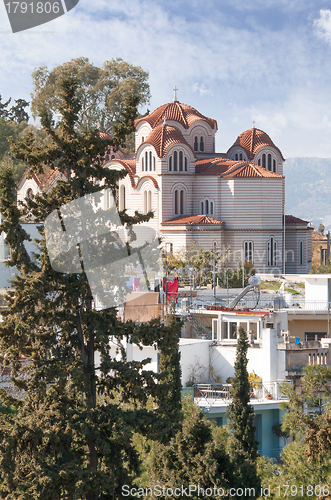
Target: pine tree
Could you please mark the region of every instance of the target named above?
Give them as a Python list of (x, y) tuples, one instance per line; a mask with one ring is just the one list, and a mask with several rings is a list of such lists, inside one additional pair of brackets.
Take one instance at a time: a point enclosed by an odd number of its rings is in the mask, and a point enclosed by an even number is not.
[[(209, 498), (213, 499), (220, 498), (222, 489), (225, 495), (231, 484), (228, 479), (231, 474), (229, 460), (226, 450), (226, 432), (211, 425), (200, 409), (192, 402), (184, 401), (183, 408), (184, 417), (182, 428), (166, 445), (155, 444), (152, 448), (151, 454), (146, 460), (146, 467), (148, 471), (148, 482), (146, 486), (160, 485), (172, 489), (179, 488), (179, 492), (184, 488), (187, 493), (183, 493), (183, 498), (188, 495), (190, 484), (201, 490), (191, 491), (189, 497), (194, 498)], [(171, 498), (166, 495), (160, 495), (160, 498)]]
[(255, 488), (258, 497), (260, 484), (257, 472), (256, 460), (258, 455), (257, 448), (257, 442), (255, 438), (254, 416), (253, 407), (249, 404), (250, 400), (249, 392), (250, 390), (247, 367), (247, 354), (248, 344), (247, 335), (244, 329), (240, 327), (239, 334), (235, 366), (235, 374), (232, 380), (231, 395), (232, 401), (229, 407), (229, 414), (231, 422), (232, 433), (231, 433), (229, 454), (234, 473), (232, 481), (233, 487), (240, 488)]
[[(178, 335), (178, 325), (166, 326), (156, 319), (140, 326), (119, 321), (115, 308), (96, 310), (93, 304), (93, 295), (85, 272), (59, 273), (51, 266), (42, 225), (38, 248), (32, 260), (26, 251), (23, 243), (30, 238), (20, 227), (21, 216), (42, 222), (51, 213), (67, 203), (100, 190), (99, 184), (115, 192), (118, 179), (127, 174), (106, 169), (102, 166), (105, 149), (112, 142), (101, 140), (96, 130), (79, 133), (76, 124), (81, 104), (76, 95), (77, 84), (72, 78), (62, 83), (61, 120), (55, 129), (48, 114), (41, 116), (41, 123), (52, 141), (50, 146), (37, 147), (32, 135), (15, 145), (13, 151), (17, 158), (28, 163), (28, 175), (43, 172), (45, 168), (56, 168), (67, 178), (52, 189), (27, 200), (23, 213), (18, 209), (10, 171), (2, 172), (0, 182), (0, 210), (5, 219), (0, 229), (6, 233), (6, 242), (11, 248), (11, 257), (7, 264), (18, 267), (18, 274), (13, 283), (14, 289), (7, 294), (8, 310), (3, 312), (3, 321), (0, 325), (0, 362), (11, 367), (15, 385), (26, 392), (21, 401), (3, 394), (4, 402), (13, 406), (16, 412), (0, 420), (0, 467), (1, 471), (0, 498), (29, 500), (96, 499), (122, 498), (121, 489), (122, 484), (134, 484), (140, 459), (132, 444), (133, 432), (139, 432), (162, 441), (170, 434), (172, 416), (178, 411), (178, 386), (169, 379), (169, 370), (157, 375), (144, 369), (148, 359), (141, 362), (127, 361), (125, 342), (155, 346), (166, 359), (179, 362), (174, 340)], [(122, 222), (129, 225), (148, 220), (149, 216), (136, 214), (131, 218), (123, 211)], [(105, 237), (103, 253), (115, 251), (111, 238)], [(156, 409), (148, 410), (146, 405), (150, 397)], [(120, 290), (124, 285), (124, 279), (118, 283)], [(96, 366), (96, 352), (101, 360)], [(170, 404), (162, 398), (172, 397)], [(116, 347), (110, 348), (110, 338)]]

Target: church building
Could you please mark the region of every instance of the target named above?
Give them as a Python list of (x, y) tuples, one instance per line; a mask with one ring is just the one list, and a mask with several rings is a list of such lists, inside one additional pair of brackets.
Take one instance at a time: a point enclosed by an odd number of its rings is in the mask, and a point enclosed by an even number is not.
[[(127, 176), (118, 183), (119, 210), (127, 209), (128, 213), (133, 215), (136, 210), (143, 213), (153, 212), (154, 216), (148, 223), (161, 236), (165, 251), (175, 253), (194, 242), (205, 249), (219, 248), (228, 254), (228, 267), (233, 269), (243, 262), (251, 262), (259, 273), (275, 274), (292, 273), (307, 273), (311, 267), (312, 251), (312, 230), (308, 222), (284, 213), (285, 197), (285, 179), (283, 175), (283, 155), (268, 134), (254, 127), (240, 134), (226, 153), (215, 153), (215, 135), (218, 129), (216, 120), (206, 117), (189, 105), (178, 102), (176, 90), (174, 100), (157, 108), (148, 115), (135, 121), (135, 154), (130, 154), (120, 149), (104, 156), (107, 168), (127, 171)], [(29, 188), (35, 193), (42, 188), (42, 182), (34, 178), (26, 179), (24, 175), (18, 186), (18, 200), (29, 195)]]

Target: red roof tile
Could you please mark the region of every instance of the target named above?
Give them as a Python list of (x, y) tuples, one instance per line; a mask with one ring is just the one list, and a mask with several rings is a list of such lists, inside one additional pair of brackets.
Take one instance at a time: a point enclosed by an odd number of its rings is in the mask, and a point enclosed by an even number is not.
[(153, 129), (147, 137), (144, 143), (148, 143), (154, 146), (157, 154), (160, 158), (164, 157), (167, 151), (171, 145), (176, 144), (183, 144), (187, 146), (192, 150), (192, 149), (184, 138), (182, 134), (176, 127), (165, 124), (162, 124)]
[(268, 134), (261, 130), (254, 127), (240, 134), (235, 142), (228, 151), (234, 146), (238, 146), (242, 147), (245, 151), (249, 160), (253, 160), (258, 151), (263, 147), (267, 146), (271, 146), (278, 150), (280, 154), (283, 161), (285, 161), (281, 152), (279, 148), (275, 146)]
[(224, 225), (224, 222), (215, 219), (206, 215), (192, 215), (188, 216), (181, 216), (175, 217), (175, 218), (168, 221), (162, 223), (162, 225), (218, 225)]
[(136, 173), (136, 160), (134, 159), (125, 159), (115, 158), (115, 159), (104, 162), (108, 164), (111, 161), (113, 161), (121, 164), (128, 172), (128, 173), (132, 187), (134, 188), (136, 187), (135, 183), (134, 176)]
[(285, 215), (285, 224), (298, 224), (303, 223), (308, 224), (309, 222), (310, 221), (306, 221), (291, 215)]
[(247, 178), (282, 178), (283, 176), (270, 171), (254, 163), (250, 162), (237, 161), (221, 158), (213, 158), (211, 159), (205, 159), (196, 161), (196, 173), (203, 175), (217, 175), (226, 178), (240, 178), (238, 177)]
[(104, 140), (111, 140), (114, 138), (107, 132), (105, 132), (101, 130), (99, 130), (98, 133), (99, 137)]
[(154, 128), (162, 123), (165, 115), (167, 120), (179, 122), (187, 130), (195, 121), (202, 120), (209, 124), (212, 129), (217, 128), (217, 124), (216, 120), (206, 117), (189, 105), (175, 101), (161, 106), (156, 109), (149, 115), (134, 121), (136, 127), (141, 121), (146, 121)]
[(158, 184), (156, 179), (150, 175), (146, 175), (140, 178), (139, 179), (136, 186), (137, 188), (141, 180), (145, 179), (146, 178), (151, 179), (153, 183), (156, 188), (158, 188)]

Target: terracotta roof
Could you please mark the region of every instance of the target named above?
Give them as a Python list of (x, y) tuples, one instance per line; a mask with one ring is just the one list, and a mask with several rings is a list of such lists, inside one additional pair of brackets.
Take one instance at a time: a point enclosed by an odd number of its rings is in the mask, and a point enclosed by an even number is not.
[(114, 138), (107, 132), (105, 132), (101, 130), (99, 130), (98, 133), (99, 137), (104, 140), (111, 140)]
[(312, 234), (312, 240), (317, 241), (327, 241), (327, 236), (325, 235), (323, 235), (314, 231)]
[(165, 124), (162, 124), (153, 129), (149, 134), (143, 144), (149, 143), (154, 147), (159, 158), (164, 157), (166, 153), (170, 146), (174, 144), (183, 144), (189, 147), (193, 151), (191, 147), (184, 138), (182, 134), (176, 127)]
[(120, 163), (128, 172), (128, 173), (132, 187), (134, 188), (136, 187), (135, 183), (134, 176), (136, 172), (136, 160), (134, 159), (126, 159), (114, 158), (116, 159), (106, 161), (103, 165), (107, 164), (113, 161), (114, 162)]
[(271, 146), (278, 150), (280, 154), (283, 161), (285, 161), (281, 152), (279, 148), (275, 146), (268, 134), (261, 130), (254, 127), (240, 134), (235, 142), (228, 151), (228, 153), (232, 147), (238, 146), (242, 147), (245, 151), (249, 160), (253, 160), (258, 151), (262, 148), (266, 146)]
[(226, 178), (240, 178), (238, 177), (247, 178), (282, 178), (283, 176), (270, 171), (254, 163), (250, 162), (237, 161), (221, 158), (214, 158), (210, 159), (205, 159), (196, 161), (195, 167), (196, 173), (203, 175), (217, 175)]
[(175, 121), (181, 124), (187, 130), (195, 121), (202, 120), (209, 124), (212, 129), (217, 128), (217, 124), (216, 120), (206, 117), (189, 105), (175, 101), (161, 106), (156, 109), (149, 115), (134, 121), (136, 127), (140, 122), (145, 121), (147, 122), (154, 128), (162, 123), (165, 115), (167, 121), (168, 120)]
[(153, 183), (156, 188), (158, 188), (158, 184), (156, 179), (150, 175), (146, 175), (140, 178), (139, 179), (136, 186), (137, 188), (141, 180), (145, 179), (146, 178), (151, 179)]
[(308, 224), (309, 222), (310, 221), (306, 221), (291, 215), (285, 215), (285, 224), (296, 224), (303, 223)]
[(224, 222), (215, 219), (206, 215), (192, 215), (188, 216), (181, 216), (175, 217), (175, 218), (168, 221), (162, 223), (162, 225), (211, 225), (209, 224), (216, 225), (224, 225)]

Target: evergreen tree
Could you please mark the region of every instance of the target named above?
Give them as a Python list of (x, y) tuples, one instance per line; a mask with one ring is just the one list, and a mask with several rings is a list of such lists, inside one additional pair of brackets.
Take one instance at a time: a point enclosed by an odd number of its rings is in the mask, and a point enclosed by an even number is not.
[(0, 118), (7, 118), (9, 114), (9, 110), (7, 108), (10, 102), (11, 102), (11, 98), (9, 98), (9, 100), (4, 103), (1, 102), (2, 100), (1, 94), (0, 96)]
[(255, 438), (254, 416), (253, 407), (249, 404), (250, 400), (249, 392), (250, 390), (250, 384), (248, 379), (247, 362), (247, 354), (248, 344), (247, 335), (244, 329), (240, 327), (235, 365), (235, 374), (232, 380), (231, 395), (232, 401), (229, 407), (229, 413), (232, 431), (230, 440), (229, 453), (232, 466), (235, 472), (232, 479), (232, 486), (238, 488), (255, 488), (258, 497), (260, 484), (257, 472), (256, 460), (258, 456), (257, 447), (258, 444)]
[[(224, 490), (224, 496), (231, 485), (228, 480), (230, 473), (229, 459), (226, 450), (226, 431), (213, 427), (203, 414), (201, 410), (192, 402), (185, 401), (183, 406), (185, 414), (181, 430), (165, 445), (155, 444), (152, 448), (151, 454), (146, 460), (146, 467), (148, 471), (148, 482), (145, 486), (158, 485), (173, 489), (177, 488), (181, 491), (183, 486), (188, 495), (190, 484), (201, 489), (189, 493), (191, 498), (207, 498), (215, 499), (220, 497), (221, 488)], [(166, 494), (159, 498), (170, 498)], [(215, 488), (220, 491), (215, 493)], [(201, 490), (208, 491), (204, 494)]]
[(15, 105), (11, 107), (11, 108), (8, 115), (9, 119), (18, 123), (24, 122), (28, 122), (29, 121), (29, 117), (26, 111), (25, 112), (25, 108), (29, 106), (29, 104), (26, 100), (22, 99), (17, 99), (19, 100), (15, 100)]
[[(10, 169), (0, 174), (0, 210), (5, 219), (0, 229), (6, 233), (6, 243), (10, 245), (11, 255), (8, 265), (17, 267), (19, 273), (13, 282), (14, 290), (7, 293), (8, 310), (3, 311), (3, 321), (0, 325), (0, 362), (10, 366), (15, 385), (26, 392), (21, 401), (3, 394), (4, 402), (13, 406), (16, 413), (0, 420), (0, 467), (1, 471), (0, 498), (29, 500), (96, 499), (122, 498), (121, 485), (134, 483), (139, 463), (138, 455), (132, 444), (133, 432), (139, 432), (162, 441), (169, 435), (172, 415), (178, 415), (178, 377), (176, 384), (171, 384), (171, 365), (158, 375), (144, 369), (148, 360), (135, 362), (127, 360), (125, 343), (131, 342), (140, 345), (154, 345), (161, 353), (161, 359), (178, 363), (178, 350), (175, 345), (179, 327), (175, 325), (166, 326), (156, 319), (140, 326), (119, 321), (115, 308), (97, 311), (94, 306), (92, 292), (85, 271), (68, 273), (73, 268), (84, 266), (81, 252), (78, 262), (68, 262), (67, 274), (58, 272), (51, 266), (43, 227), (34, 258), (30, 258), (23, 243), (30, 238), (20, 226), (21, 216), (43, 222), (48, 215), (67, 203), (100, 190), (99, 184), (115, 192), (118, 179), (127, 174), (102, 168), (104, 151), (113, 142), (101, 140), (96, 130), (79, 133), (76, 124), (81, 105), (75, 80), (69, 79), (62, 83), (61, 108), (62, 120), (54, 129), (49, 114), (42, 115), (41, 122), (50, 139), (50, 145), (37, 146), (31, 134), (12, 148), (16, 158), (27, 162), (29, 175), (56, 168), (66, 177), (66, 181), (58, 182), (55, 187), (27, 200), (23, 213), (18, 209)], [(122, 222), (129, 225), (148, 220), (149, 216), (136, 214), (132, 218), (122, 211)], [(104, 237), (101, 254), (115, 252), (112, 233)], [(146, 406), (148, 398), (153, 398), (154, 410), (148, 410)], [(94, 217), (103, 219), (105, 210), (97, 210)], [(124, 286), (124, 278), (117, 283), (121, 291)], [(169, 405), (162, 397), (172, 397)], [(96, 353), (100, 359), (96, 366)], [(80, 248), (84, 252), (84, 241)]]

